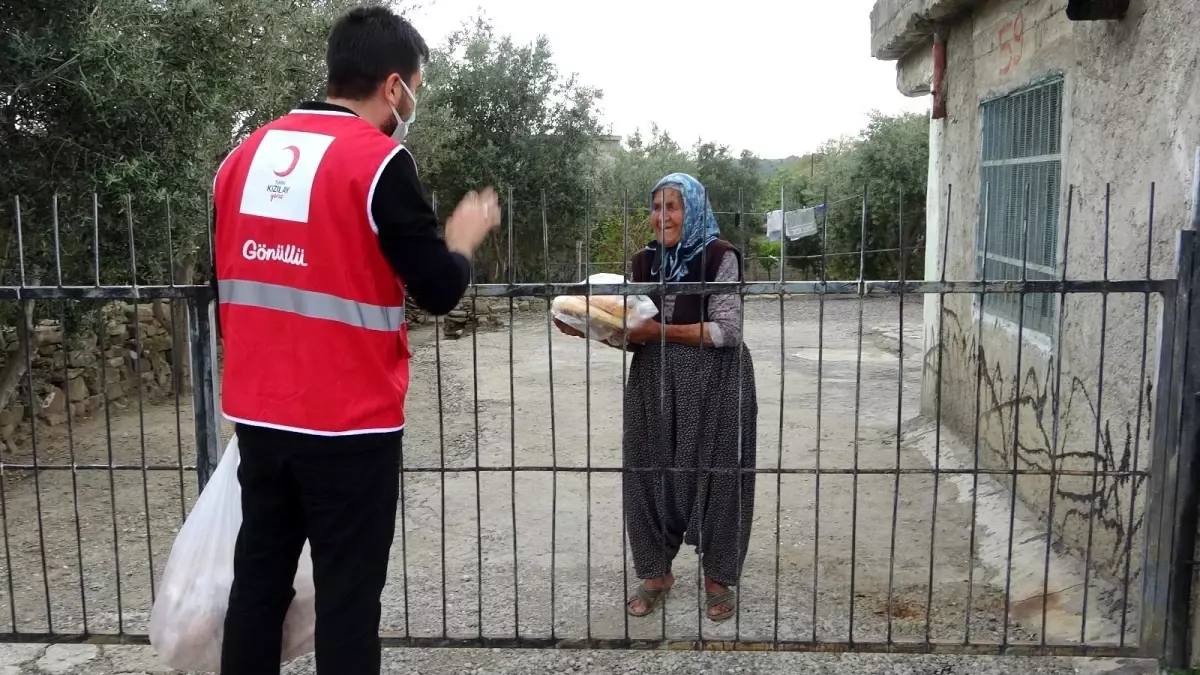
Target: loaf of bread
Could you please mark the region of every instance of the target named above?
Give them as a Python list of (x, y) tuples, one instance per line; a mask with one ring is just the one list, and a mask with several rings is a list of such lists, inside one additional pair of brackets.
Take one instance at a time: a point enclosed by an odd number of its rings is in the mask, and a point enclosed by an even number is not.
[(555, 308), (564, 313), (582, 319), (586, 319), (595, 326), (615, 330), (623, 330), (625, 326), (625, 318), (626, 306), (621, 296), (559, 296), (555, 301)]

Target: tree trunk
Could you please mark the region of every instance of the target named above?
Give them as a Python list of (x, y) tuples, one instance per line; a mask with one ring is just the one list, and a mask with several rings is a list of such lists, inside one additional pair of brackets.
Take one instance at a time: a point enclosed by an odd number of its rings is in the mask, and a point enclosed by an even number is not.
[[(175, 301), (159, 299), (153, 302), (153, 313), (158, 322), (168, 331), (172, 342), (171, 354), (172, 394), (181, 395), (188, 391), (187, 386), (189, 379), (189, 343), (187, 333), (187, 308), (186, 301)], [(181, 286), (193, 285), (196, 259), (194, 255), (189, 255), (175, 262), (172, 272), (174, 284)]]
[(0, 375), (0, 410), (4, 410), (7, 406), (22, 377), (26, 374), (33, 336), (33, 329), (32, 320), (34, 309), (34, 301), (26, 301), (20, 316), (22, 320), (18, 328), (18, 349), (10, 355), (7, 363)]

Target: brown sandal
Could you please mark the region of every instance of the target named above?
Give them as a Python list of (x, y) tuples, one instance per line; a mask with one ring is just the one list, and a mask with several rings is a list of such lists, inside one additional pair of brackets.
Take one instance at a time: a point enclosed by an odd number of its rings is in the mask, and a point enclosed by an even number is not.
[[(737, 595), (735, 589), (728, 588), (720, 593), (707, 592), (706, 611), (706, 616), (711, 620), (718, 623), (725, 621), (733, 617), (737, 609)], [(730, 608), (722, 612), (714, 613), (710, 610), (723, 605)]]
[[(655, 590), (649, 589), (642, 583), (636, 587), (634, 595), (628, 599), (626, 605), (628, 615), (635, 617), (644, 617), (650, 615), (656, 610), (658, 605), (664, 600), (671, 590), (671, 586)], [(633, 600), (640, 600), (644, 607), (644, 611), (636, 612), (632, 607)]]

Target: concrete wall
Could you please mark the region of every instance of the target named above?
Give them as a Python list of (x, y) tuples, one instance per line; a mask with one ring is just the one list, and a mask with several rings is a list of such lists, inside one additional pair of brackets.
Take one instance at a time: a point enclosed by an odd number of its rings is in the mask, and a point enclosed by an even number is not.
[[(1175, 234), (1188, 222), (1193, 152), (1200, 143), (1200, 33), (1190, 28), (1200, 23), (1200, 4), (1192, 0), (1135, 0), (1123, 22), (1072, 23), (1065, 16), (1066, 0), (991, 0), (947, 26), (947, 119), (931, 123), (930, 242), (946, 242), (946, 278), (975, 279), (976, 230), (980, 197), (981, 101), (1022, 87), (1054, 73), (1064, 74), (1062, 192), (1059, 228), (1060, 266), (1065, 246), (1069, 279), (1099, 279), (1103, 276), (1104, 191), (1111, 182), (1111, 235), (1108, 270), (1112, 279), (1143, 278), (1148, 251), (1154, 277), (1173, 276)], [(948, 294), (943, 310), (931, 296), (928, 320), (923, 406), (932, 415), (940, 393), (942, 419), (970, 441), (974, 439), (977, 390), (981, 463), (991, 468), (1049, 468), (1052, 455), (1066, 471), (1123, 470), (1147, 466), (1158, 340), (1159, 304), (1150, 301), (1148, 330), (1143, 331), (1144, 296), (1109, 296), (1104, 332), (1100, 295), (1070, 295), (1065, 299), (1060, 339), (1026, 333), (1020, 345), (1020, 373), (1016, 327), (985, 316), (981, 331), (974, 297)], [(1124, 576), (1127, 545), (1131, 550), (1131, 579), (1138, 579), (1142, 527), (1139, 518), (1130, 527), (1131, 482), (1128, 478), (1063, 476), (1052, 489), (1048, 477), (1020, 477), (1017, 492), (1036, 512), (1050, 513), (1061, 545), (1081, 552), (1092, 538), (1091, 558), (1101, 574), (1118, 581)], [(898, 82), (922, 82), (928, 61), (912, 52), (901, 60)], [(1147, 240), (1150, 182), (1157, 186), (1153, 239)], [(1067, 185), (1076, 185), (1069, 236), (1066, 241)], [(1054, 424), (1055, 390), (1060, 381), (1059, 425)], [(1147, 349), (1145, 378), (1140, 377), (1144, 336)], [(941, 334), (943, 368), (937, 371), (939, 329)], [(984, 361), (981, 389), (977, 387), (979, 353)], [(1139, 483), (1135, 507), (1140, 510), (1145, 488)], [(940, 261), (933, 260), (927, 272), (940, 273)], [(1103, 333), (1105, 353), (1102, 375), (1100, 350)], [(953, 199), (946, 200), (946, 185), (953, 185)], [(1138, 396), (1143, 396), (1139, 435)], [(877, 36), (873, 44), (895, 44)], [(1061, 373), (1054, 365), (1061, 352)]]

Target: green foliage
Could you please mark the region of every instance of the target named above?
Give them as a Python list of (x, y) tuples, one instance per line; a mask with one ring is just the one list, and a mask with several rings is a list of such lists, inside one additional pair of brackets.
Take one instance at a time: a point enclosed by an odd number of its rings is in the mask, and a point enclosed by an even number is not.
[[(245, 133), (321, 90), (324, 76), (320, 57), (329, 23), (350, 1), (280, 2), (273, 0), (190, 0), (168, 3), (145, 0), (58, 0), (48, 12), (37, 3), (6, 3), (0, 13), (5, 38), (0, 50), (0, 177), (4, 176), (3, 221), (14, 219), (14, 197), (21, 196), (28, 275), (48, 283), (52, 270), (52, 195), (57, 194), (64, 280), (68, 283), (93, 282), (93, 228), (98, 229), (103, 282), (131, 282), (130, 219), (136, 234), (137, 279), (141, 283), (160, 283), (172, 276), (189, 275), (192, 264), (207, 257), (207, 190), (217, 163)], [(15, 246), (0, 246), (0, 265), (10, 280), (14, 272)], [(92, 223), (92, 194), (98, 202), (98, 223)], [(169, 207), (173, 251), (167, 255)], [(172, 259), (188, 269), (172, 271)]]
[[(825, 144), (820, 153), (778, 161), (762, 161), (749, 152), (736, 157), (724, 146), (701, 142), (686, 152), (667, 133), (653, 126), (648, 140), (635, 133), (596, 174), (601, 210), (593, 235), (595, 261), (615, 262), (622, 236), (619, 204), (628, 195), (629, 203), (640, 208), (649, 202), (649, 191), (662, 176), (677, 171), (689, 172), (705, 184), (725, 237), (754, 257), (768, 275), (776, 274), (779, 260), (786, 258), (789, 278), (821, 278), (823, 263), (829, 279), (857, 279), (861, 264), (866, 278), (897, 278), (900, 274), (901, 221), (905, 249), (923, 245), (925, 189), (928, 160), (928, 117), (918, 114), (891, 116), (874, 113), (860, 136), (835, 139)], [(816, 235), (782, 243), (765, 241), (765, 213), (782, 208), (792, 210), (820, 205), (828, 200), (827, 228)], [(923, 268), (923, 252), (909, 250), (903, 257), (906, 278), (918, 278)], [(861, 263), (859, 252), (863, 229), (863, 189), (867, 190), (866, 248), (869, 252)]]
[[(36, 3), (0, 3), (0, 211), (0, 220), (11, 224), (20, 197), (27, 281), (48, 283), (56, 277), (52, 212), (56, 193), (64, 283), (93, 283), (93, 245), (98, 246), (104, 283), (130, 283), (133, 257), (141, 284), (189, 280), (193, 271), (206, 274), (208, 191), (218, 161), (245, 135), (302, 100), (321, 96), (324, 43), (331, 22), (354, 0), (104, 0), (61, 0), (48, 9)], [(928, 126), (924, 115), (874, 116), (861, 136), (830, 141), (818, 154), (768, 161), (703, 140), (687, 149), (657, 126), (620, 143), (602, 136), (597, 108), (601, 93), (558, 71), (546, 38), (520, 45), (478, 19), (465, 25), (431, 55), (410, 142), (427, 188), (435, 192), (444, 218), (467, 190), (495, 184), (512, 219), (487, 241), (476, 261), (478, 281), (543, 279), (548, 263), (556, 281), (574, 278), (576, 242), (586, 241), (593, 261), (616, 263), (627, 258), (653, 236), (646, 218), (650, 189), (662, 177), (677, 170), (693, 174), (706, 186), (724, 236), (754, 257), (765, 231), (762, 212), (820, 204), (829, 195), (828, 248), (818, 235), (782, 245), (790, 271), (818, 276), (823, 253), (827, 253), (831, 278), (856, 278), (862, 226), (861, 193), (868, 189), (867, 249), (897, 248), (902, 210), (906, 246), (922, 243)], [(0, 278), (14, 283), (19, 270), (12, 228), (0, 228)], [(867, 277), (897, 277), (899, 252), (867, 255)], [(907, 256), (909, 277), (921, 271), (921, 255)]]
[(593, 232), (594, 241), (603, 242), (595, 250), (599, 261), (614, 262), (621, 250), (620, 243), (624, 238), (620, 214), (623, 203), (630, 210), (629, 251), (639, 250), (653, 235), (647, 218), (651, 191), (656, 183), (666, 175), (677, 172), (689, 173), (705, 185), (724, 237), (742, 247), (757, 231), (747, 226), (748, 218), (737, 215), (752, 208), (761, 189), (762, 179), (757, 157), (747, 151), (735, 156), (728, 147), (709, 142), (699, 142), (689, 151), (683, 150), (668, 133), (652, 125), (648, 141), (638, 132), (627, 139), (625, 147), (618, 148), (596, 169), (597, 196), (601, 215)]
[[(819, 275), (824, 252), (830, 279), (854, 279), (858, 277), (863, 226), (863, 191), (867, 192), (866, 247), (869, 252), (863, 265), (866, 278), (899, 278), (901, 257), (900, 248), (901, 203), (903, 207), (904, 248), (923, 245), (926, 181), (928, 166), (928, 119), (924, 114), (885, 115), (875, 112), (860, 137), (834, 139), (826, 144), (818, 155), (784, 163), (767, 180), (758, 200), (759, 211), (779, 210), (781, 197), (788, 210), (820, 205), (828, 199), (827, 232), (787, 243), (788, 264), (813, 277)], [(906, 278), (919, 278), (923, 269), (923, 252), (909, 250), (905, 255)]]
[(516, 44), (509, 36), (497, 36), (489, 22), (478, 20), (453, 34), (446, 45), (435, 53), (428, 67), (411, 145), (421, 166), (424, 183), (437, 192), (441, 214), (448, 215), (465, 191), (492, 184), (502, 190), (501, 202), (508, 202), (506, 191), (513, 191), (512, 216), (514, 270), (508, 267), (508, 221), (498, 236), (491, 236), (476, 260), (479, 281), (500, 281), (541, 277), (545, 263), (542, 221), (542, 194), (552, 220), (547, 223), (552, 258), (559, 260), (573, 253), (575, 241), (581, 237), (595, 142), (599, 129), (597, 105), (601, 92), (578, 84), (574, 77), (561, 76), (554, 64), (548, 41), (543, 37), (528, 45)]
[(756, 249), (753, 253), (757, 257), (759, 265), (764, 269), (768, 276), (773, 276), (775, 269), (779, 266), (781, 251), (781, 246), (780, 242), (761, 239), (757, 241)]
[[(890, 116), (873, 113), (868, 127), (859, 138), (840, 140), (827, 146), (825, 163), (818, 163), (817, 176), (830, 190), (828, 244), (829, 258), (830, 278), (851, 279), (859, 277), (859, 255), (863, 231), (863, 196), (866, 192), (866, 251), (887, 251), (867, 254), (863, 265), (865, 278), (899, 278), (902, 252), (898, 251), (903, 236), (904, 248), (923, 245), (926, 185), (928, 166), (928, 118), (921, 113)], [(907, 251), (904, 256), (906, 278), (920, 278), (923, 268), (923, 251)]]

